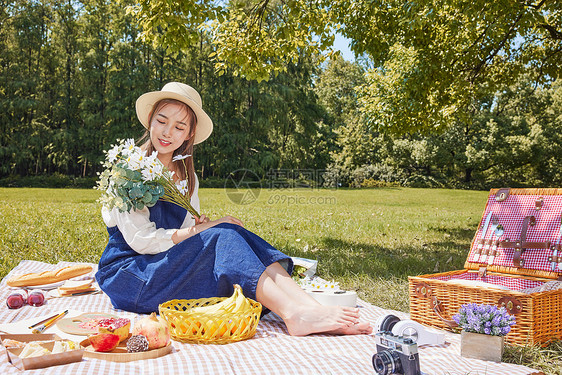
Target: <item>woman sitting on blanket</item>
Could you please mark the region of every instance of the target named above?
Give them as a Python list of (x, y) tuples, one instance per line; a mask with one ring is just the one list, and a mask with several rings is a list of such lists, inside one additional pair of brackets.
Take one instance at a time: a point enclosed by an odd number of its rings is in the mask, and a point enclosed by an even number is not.
[[(141, 313), (158, 312), (158, 305), (172, 299), (190, 299), (227, 296), (233, 294), (233, 284), (239, 284), (247, 297), (254, 299), (277, 314), (284, 320), (291, 335), (304, 335), (321, 332), (339, 334), (367, 334), (373, 331), (368, 323), (359, 321), (359, 312), (357, 308), (321, 305), (300, 288), (289, 276), (293, 266), (290, 258), (253, 233), (245, 229), (239, 219), (229, 215), (213, 221), (203, 215), (195, 220), (180, 206), (159, 200), (153, 207), (121, 213), (117, 208), (101, 210), (109, 233), (109, 242), (100, 260), (96, 278), (101, 288), (110, 298), (115, 308)], [(187, 179), (192, 206), (199, 211), (198, 184), (192, 157), (186, 159), (185, 168), (182, 162), (172, 160), (175, 155), (193, 155), (193, 146), (205, 140), (212, 133), (213, 123), (203, 110), (199, 93), (187, 84), (173, 82), (165, 85), (161, 91), (149, 92), (139, 97), (136, 104), (137, 117), (147, 130), (141, 147), (149, 154), (157, 150), (159, 160), (180, 179)]]

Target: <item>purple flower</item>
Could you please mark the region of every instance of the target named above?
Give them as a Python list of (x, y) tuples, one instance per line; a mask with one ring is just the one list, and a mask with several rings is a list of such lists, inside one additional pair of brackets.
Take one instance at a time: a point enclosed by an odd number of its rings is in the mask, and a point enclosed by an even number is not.
[(457, 314), (453, 316), (454, 321), (457, 322), (462, 329), (468, 332), (484, 333), (485, 334), (503, 336), (508, 334), (511, 328), (515, 323), (515, 317), (507, 313), (506, 309), (502, 306), (499, 310), (497, 306), (489, 305), (482, 305), (474, 303), (462, 305)]

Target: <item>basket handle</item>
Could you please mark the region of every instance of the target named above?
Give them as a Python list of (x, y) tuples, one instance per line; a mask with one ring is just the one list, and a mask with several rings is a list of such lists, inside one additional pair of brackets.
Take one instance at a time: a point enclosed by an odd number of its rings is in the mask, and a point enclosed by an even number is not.
[(444, 308), (442, 302), (438, 300), (436, 296), (431, 296), (430, 301), (431, 307), (437, 316), (447, 325), (451, 328), (455, 328), (459, 325), (454, 320), (450, 320), (443, 317), (442, 315), (444, 312)]
[(432, 290), (428, 284), (424, 282), (414, 284), (414, 291), (417, 297), (421, 298), (425, 298), (429, 299), (431, 307), (437, 316), (447, 325), (452, 328), (459, 326), (454, 320), (450, 320), (443, 317), (444, 312), (444, 308), (442, 302), (437, 299), (437, 297), (432, 294)]

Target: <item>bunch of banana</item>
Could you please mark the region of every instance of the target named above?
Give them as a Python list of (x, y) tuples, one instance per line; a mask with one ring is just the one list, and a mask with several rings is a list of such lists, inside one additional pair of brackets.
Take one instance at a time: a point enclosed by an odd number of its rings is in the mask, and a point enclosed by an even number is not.
[(233, 294), (229, 297), (216, 304), (196, 307), (189, 310), (191, 322), (191, 328), (193, 335), (201, 337), (207, 340), (214, 340), (229, 339), (233, 337), (239, 338), (252, 332), (248, 327), (253, 327), (252, 322), (256, 323), (254, 311), (254, 307), (249, 299), (244, 296), (242, 289), (239, 285), (235, 284)]
[(234, 284), (234, 292), (231, 296), (216, 304), (212, 305), (196, 307), (190, 310), (190, 312), (195, 313), (203, 314), (230, 313), (234, 313), (234, 314), (248, 311), (252, 308), (252, 304), (250, 302), (243, 294), (242, 288), (238, 284)]

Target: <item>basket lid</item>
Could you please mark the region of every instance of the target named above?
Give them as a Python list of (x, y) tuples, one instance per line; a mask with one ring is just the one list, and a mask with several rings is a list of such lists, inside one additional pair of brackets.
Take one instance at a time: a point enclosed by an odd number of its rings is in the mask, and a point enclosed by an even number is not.
[(475, 234), (465, 265), (466, 269), (478, 269), (485, 266), (491, 271), (556, 279), (562, 274), (562, 189), (491, 189), (480, 224)]

